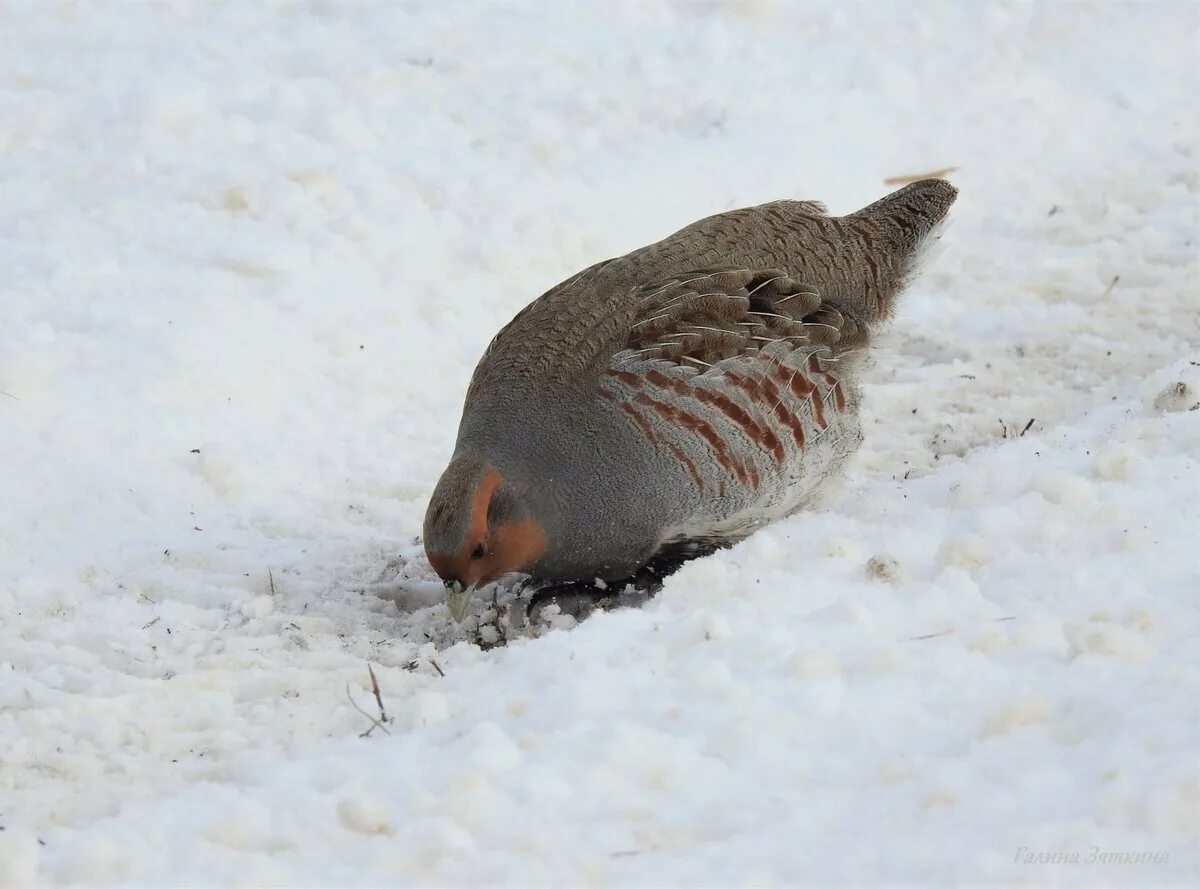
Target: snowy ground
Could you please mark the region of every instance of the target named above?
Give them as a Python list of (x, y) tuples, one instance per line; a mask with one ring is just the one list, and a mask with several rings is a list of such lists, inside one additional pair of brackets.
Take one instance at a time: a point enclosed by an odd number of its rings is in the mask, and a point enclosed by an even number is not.
[[(323, 3), (2, 3), (0, 84), (0, 884), (868, 885), (873, 884), (1195, 885), (1200, 879), (1200, 414), (1198, 6), (1191, 2), (920, 6), (904, 3), (509, 4)], [(676, 574), (654, 602), (484, 651), (457, 635), (441, 605), (404, 613), (381, 590), (411, 603), (435, 589), (416, 542), (426, 499), (449, 453), (466, 380), (487, 339), (519, 306), (565, 275), (721, 209), (783, 197), (819, 198), (845, 213), (885, 193), (884, 177), (953, 165), (961, 196), (941, 259), (910, 293), (867, 381), (867, 444), (827, 511), (800, 515)], [(375, 711), (367, 665), (373, 665), (391, 723), (361, 738)], [(1150, 856), (1149, 864), (1087, 859), (1116, 853)]]

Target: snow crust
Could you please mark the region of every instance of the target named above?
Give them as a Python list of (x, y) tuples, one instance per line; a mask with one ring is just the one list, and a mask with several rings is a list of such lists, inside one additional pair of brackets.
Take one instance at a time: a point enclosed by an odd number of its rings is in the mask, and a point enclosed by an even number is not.
[[(0, 55), (0, 886), (89, 884), (486, 885), (1197, 885), (1200, 874), (1200, 328), (1196, 4), (606, 3), (7, 3)], [(645, 607), (598, 614), (482, 648), (451, 625), (417, 540), (426, 499), (449, 454), (468, 375), (491, 335), (524, 303), (571, 273), (722, 209), (785, 197), (820, 199), (845, 214), (885, 194), (884, 177), (951, 166), (961, 194), (939, 258), (911, 288), (865, 380), (865, 445), (827, 508), (783, 521), (730, 551), (687, 565)], [(389, 721), (380, 727), (367, 664), (372, 664)], [(1096, 852), (1155, 856), (1114, 863)]]

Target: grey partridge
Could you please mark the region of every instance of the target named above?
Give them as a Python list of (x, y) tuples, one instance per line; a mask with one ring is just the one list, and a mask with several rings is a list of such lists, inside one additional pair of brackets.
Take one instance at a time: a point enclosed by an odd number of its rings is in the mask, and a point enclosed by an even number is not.
[(528, 304), (494, 337), (477, 366), (467, 392), (454, 453), (434, 492), (424, 521), (424, 545), (430, 564), (447, 585), (450, 612), (460, 620), (475, 587), (514, 572), (550, 582), (622, 581), (656, 558), (689, 547), (701, 552), (740, 540), (756, 529), (805, 506), (860, 443), (858, 360), (886, 319), (958, 194), (948, 182), (932, 179), (915, 182), (848, 216), (830, 217), (820, 203), (784, 200), (718, 214), (695, 222), (663, 240), (587, 268)]

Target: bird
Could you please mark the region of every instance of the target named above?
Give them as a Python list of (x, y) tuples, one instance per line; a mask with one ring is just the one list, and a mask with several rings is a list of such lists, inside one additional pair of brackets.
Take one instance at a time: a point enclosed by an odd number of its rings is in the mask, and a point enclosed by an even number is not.
[(859, 416), (862, 357), (891, 318), (897, 297), (914, 278), (958, 194), (947, 180), (926, 179), (908, 184), (854, 213), (835, 218), (817, 201), (782, 200), (715, 214), (623, 256), (596, 263), (547, 291), (516, 314), (490, 341), (469, 382), (452, 457), (433, 490), (423, 524), (423, 545), (431, 567), (445, 584), (449, 613), (461, 623), (477, 587), (511, 575), (547, 584), (590, 582), (611, 588), (659, 559), (681, 560), (738, 542), (765, 525), (809, 506), (863, 441)]

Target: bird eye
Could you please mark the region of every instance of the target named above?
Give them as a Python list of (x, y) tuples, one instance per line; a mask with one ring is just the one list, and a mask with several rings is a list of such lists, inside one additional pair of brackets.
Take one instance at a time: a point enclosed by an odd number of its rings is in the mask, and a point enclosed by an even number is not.
[(484, 544), (480, 542), (474, 549), (471, 554), (471, 559), (482, 559), (486, 554), (486, 550)]

